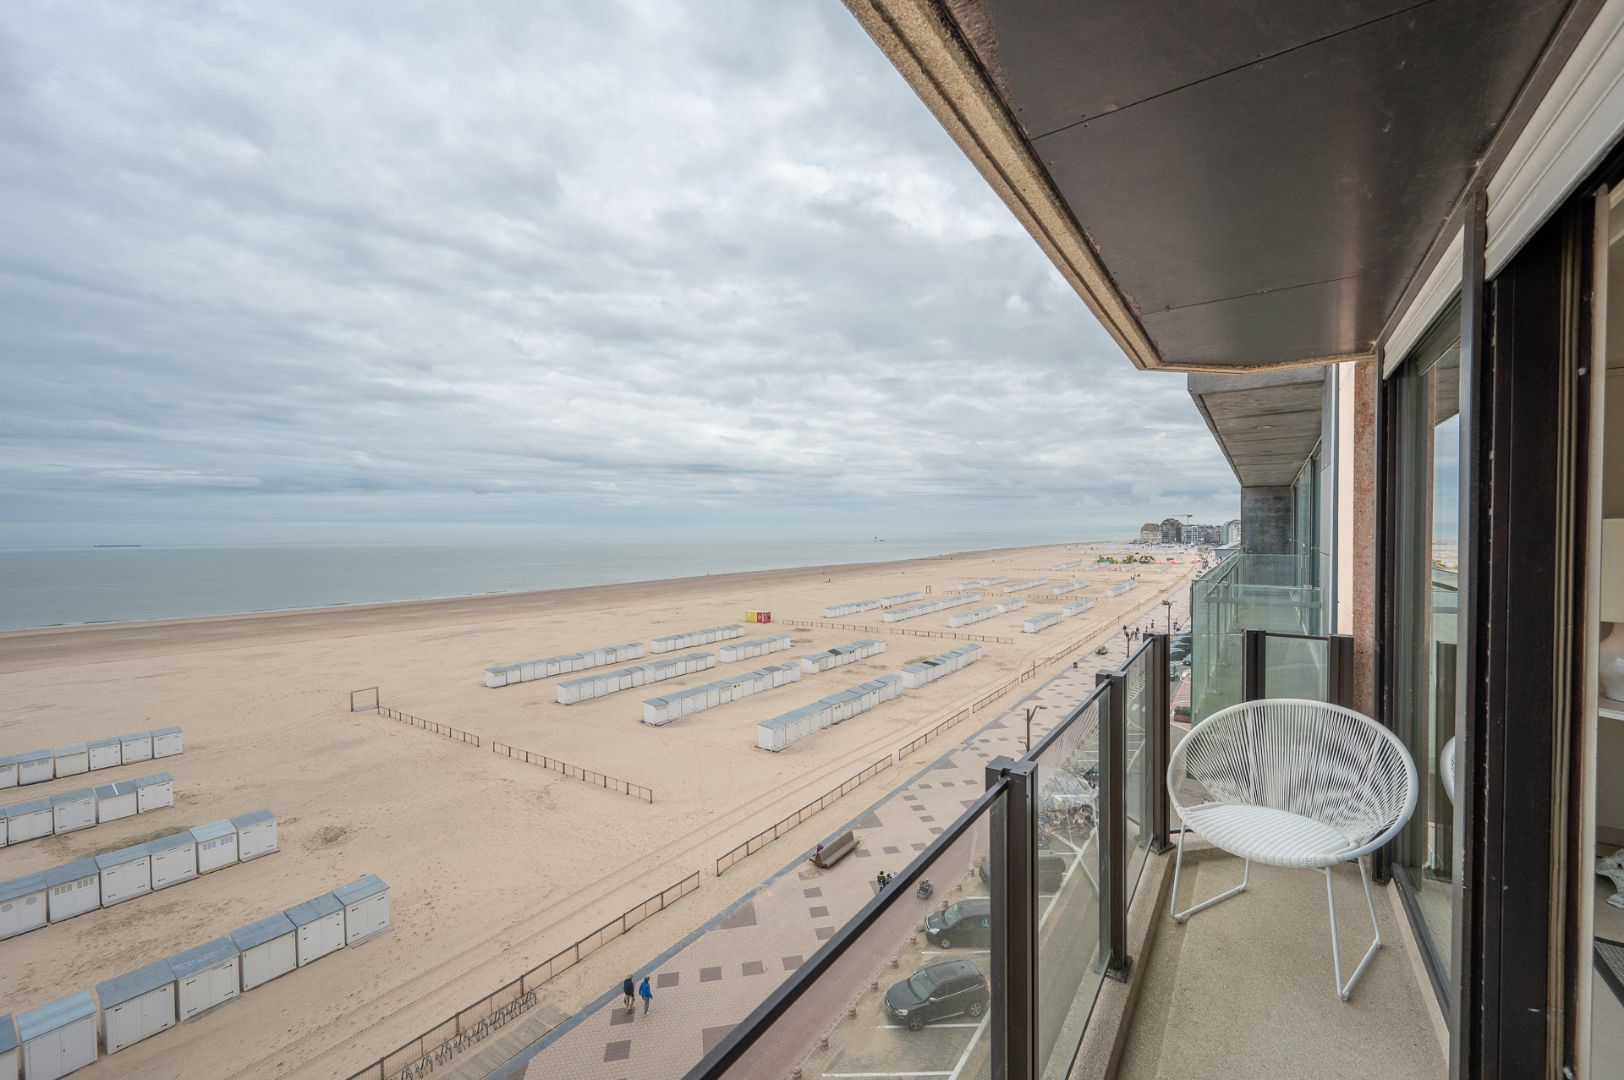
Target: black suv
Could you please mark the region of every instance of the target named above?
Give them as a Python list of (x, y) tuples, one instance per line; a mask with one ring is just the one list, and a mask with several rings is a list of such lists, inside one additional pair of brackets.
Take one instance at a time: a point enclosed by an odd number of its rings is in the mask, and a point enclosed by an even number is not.
[(956, 943), (964, 945), (987, 945), (990, 940), (990, 899), (985, 897), (970, 897), (951, 904), (943, 911), (929, 913), (924, 922), (925, 935), (932, 946), (949, 950)]
[(906, 1024), (910, 1030), (918, 1031), (928, 1023), (961, 1015), (980, 1017), (987, 1008), (990, 994), (987, 979), (973, 963), (965, 960), (953, 960), (921, 968), (908, 978), (892, 986), (885, 994), (885, 1009), (891, 1017)]
[[(1052, 894), (1059, 891), (1066, 871), (1066, 861), (1057, 853), (1041, 845), (1038, 850), (1037, 865), (1038, 891), (1043, 894)], [(990, 886), (992, 879), (991, 862), (987, 860), (982, 862), (978, 870), (981, 880)]]

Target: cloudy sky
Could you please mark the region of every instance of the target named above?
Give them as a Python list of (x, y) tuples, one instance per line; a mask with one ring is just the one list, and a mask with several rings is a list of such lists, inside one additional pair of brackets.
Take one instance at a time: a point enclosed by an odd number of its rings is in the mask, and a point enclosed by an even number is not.
[(53, 544), (708, 532), (923, 533), (1011, 528), (1109, 535), (1176, 512), (1219, 521), (1236, 513), (1238, 490), (1177, 377), (1136, 372), (837, 0), (785, 3), (231, 2), (5, 0), (0, 22), (0, 547)]

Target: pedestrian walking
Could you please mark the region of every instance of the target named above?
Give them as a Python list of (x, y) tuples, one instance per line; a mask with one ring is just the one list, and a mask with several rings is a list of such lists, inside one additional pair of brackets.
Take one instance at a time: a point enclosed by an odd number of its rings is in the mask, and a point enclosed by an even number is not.
[(629, 976), (624, 979), (622, 988), (623, 992), (625, 1006), (628, 1012), (634, 1011), (634, 994), (635, 990), (633, 978)]
[(638, 990), (643, 1002), (643, 1010), (644, 1016), (648, 1014), (653, 995), (649, 979), (646, 975), (642, 980)]

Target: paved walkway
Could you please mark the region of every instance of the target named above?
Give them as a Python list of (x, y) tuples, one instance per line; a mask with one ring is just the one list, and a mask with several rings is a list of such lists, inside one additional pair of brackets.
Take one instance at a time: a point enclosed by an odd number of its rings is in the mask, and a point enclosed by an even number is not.
[[(1117, 666), (1126, 654), (1119, 632), (1107, 641), (1108, 655), (1078, 652), (1075, 668), (1067, 668), (999, 714), (843, 827), (854, 828), (862, 844), (854, 854), (825, 872), (799, 857), (634, 976), (649, 975), (655, 996), (649, 1014), (623, 1009), (617, 985), (493, 1076), (509, 1080), (677, 1080), (874, 896), (878, 870), (899, 871), (983, 793), (986, 762), (1000, 755), (1019, 757), (1024, 753), (1026, 706), (1041, 705), (1031, 726), (1034, 743), (1094, 688), (1096, 671)], [(1174, 619), (1184, 618), (1189, 594), (1175, 594)]]

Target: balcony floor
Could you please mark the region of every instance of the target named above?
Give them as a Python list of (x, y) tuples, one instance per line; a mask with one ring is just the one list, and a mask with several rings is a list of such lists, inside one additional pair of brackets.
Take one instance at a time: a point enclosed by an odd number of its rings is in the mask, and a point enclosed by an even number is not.
[[(1347, 1004), (1338, 999), (1333, 988), (1324, 880), (1318, 872), (1253, 866), (1248, 891), (1176, 925), (1162, 909), (1118, 1075), (1121, 1080), (1233, 1080), (1286, 1077), (1436, 1080), (1447, 1072), (1430, 990), (1423, 990), (1388, 889), (1376, 890), (1376, 906), (1384, 943)], [(1211, 848), (1198, 852), (1192, 844), (1187, 850), (1177, 901), (1181, 908), (1240, 882), (1241, 862)], [(1337, 872), (1335, 882), (1344, 971), (1350, 972), (1370, 941), (1369, 922), (1356, 870), (1349, 866)]]

